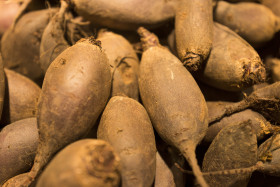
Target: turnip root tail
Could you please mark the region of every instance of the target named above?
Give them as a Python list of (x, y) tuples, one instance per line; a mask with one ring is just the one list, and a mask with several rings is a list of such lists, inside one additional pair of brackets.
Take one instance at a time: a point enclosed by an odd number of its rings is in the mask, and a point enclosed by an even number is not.
[[(30, 186), (37, 176), (41, 173), (43, 168), (47, 163), (52, 155), (50, 155), (48, 151), (50, 149), (45, 146), (40, 144), (40, 141), (37, 149), (41, 151), (40, 152), (36, 154), (33, 166), (30, 172), (22, 174), (12, 178), (3, 185), (7, 187), (12, 187), (16, 185), (23, 187), (27, 187)], [(45, 152), (45, 153), (42, 152), (46, 151)], [(41, 148), (44, 147), (46, 148)]]
[[(257, 170), (258, 170), (259, 166), (257, 162), (257, 165), (252, 166), (247, 168), (241, 168), (231, 169), (219, 171), (204, 172), (203, 175), (204, 176), (209, 175), (207, 176), (218, 175), (230, 175), (243, 174), (252, 173)], [(260, 162), (261, 164), (263, 163), (261, 162)]]
[[(256, 163), (257, 164), (250, 167), (244, 168), (227, 169), (225, 170), (218, 171), (202, 172), (202, 175), (205, 176), (223, 175), (231, 175), (242, 174), (251, 173), (257, 170), (260, 171), (264, 170), (263, 163), (264, 162), (260, 161)], [(175, 166), (182, 172), (187, 174), (194, 175), (194, 173), (193, 171), (185, 170), (178, 165), (180, 164), (175, 163)]]
[(191, 146), (187, 146), (189, 147), (182, 152), (184, 157), (186, 158), (191, 167), (193, 171), (193, 173), (201, 187), (207, 187), (210, 185), (208, 185), (203, 177), (203, 175), (200, 168), (199, 167), (196, 157), (195, 153), (195, 149)]
[[(280, 104), (279, 93), (279, 89), (280, 85), (279, 81), (263, 88), (261, 88), (256, 90), (248, 96), (243, 99), (242, 101), (235, 103), (226, 106), (224, 110), (215, 116), (213, 116), (210, 120), (209, 118), (209, 123), (212, 123), (221, 120), (223, 117), (228, 116), (234, 113), (239, 112), (248, 108), (252, 108), (266, 117), (271, 119), (279, 123), (279, 117), (278, 119), (279, 113)], [(270, 108), (268, 113), (267, 108)]]
[(30, 183), (31, 182), (42, 172), (43, 168), (48, 162), (50, 159), (52, 155), (50, 155), (49, 150), (52, 149), (43, 144), (42, 145), (40, 140), (37, 150), (40, 151), (36, 154), (33, 166), (29, 173), (29, 178), (31, 179)]
[(242, 111), (248, 108), (249, 106), (250, 108), (250, 102), (245, 99), (239, 102), (235, 103), (234, 103), (226, 107), (225, 106), (225, 110), (223, 112), (216, 116), (213, 116), (213, 118), (209, 119), (209, 124), (212, 123), (216, 122), (220, 120), (224, 117), (229, 116), (234, 113)]
[(24, 182), (28, 177), (28, 173), (24, 173), (19, 175), (18, 175), (10, 179), (3, 184), (2, 187), (16, 187), (18, 186), (23, 187), (27, 187), (31, 185), (29, 184), (24, 183)]
[(159, 41), (158, 37), (154, 34), (150, 32), (146, 29), (143, 27), (139, 27), (137, 31), (141, 38), (141, 40), (142, 46), (144, 51), (150, 48), (150, 47), (157, 46), (161, 46), (159, 42)]

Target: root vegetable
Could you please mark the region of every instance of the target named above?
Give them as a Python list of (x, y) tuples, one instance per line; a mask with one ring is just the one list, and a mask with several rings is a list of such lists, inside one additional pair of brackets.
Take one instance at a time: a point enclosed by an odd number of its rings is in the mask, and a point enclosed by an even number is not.
[(119, 96), (116, 96), (111, 98), (102, 115), (98, 128), (97, 137), (106, 141), (111, 144), (114, 149), (120, 156), (122, 181), (122, 187), (139, 186), (145, 186), (150, 187), (153, 183), (155, 175), (156, 165), (156, 149), (155, 138), (152, 125), (147, 112), (141, 104), (131, 98)]
[(100, 187), (118, 187), (120, 182), (120, 178), (118, 170), (120, 165), (120, 160), (119, 156), (115, 153), (111, 145), (106, 142), (102, 140), (90, 139), (85, 139), (73, 143), (66, 147), (57, 154), (52, 160), (39, 178), (36, 186), (39, 187), (89, 187), (93, 186)]
[(2, 38), (1, 43), (1, 51), (3, 59), (4, 67), (11, 69), (28, 77), (33, 80), (38, 82), (42, 79), (43, 73), (39, 65), (39, 54), (41, 37), (43, 32), (49, 21), (51, 16), (58, 10), (56, 9), (46, 9), (30, 12), (25, 14), (16, 22), (14, 27), (10, 27), (5, 33)]
[(142, 57), (140, 65), (139, 86), (141, 98), (146, 109), (150, 117), (154, 127), (163, 140), (179, 149), (191, 166), (200, 185), (204, 187), (208, 186), (202, 176), (202, 174), (196, 160), (195, 151), (196, 146), (202, 139), (206, 133), (208, 125), (207, 117), (208, 113), (205, 100), (198, 86), (192, 76), (178, 59), (167, 49), (161, 46), (156, 36), (142, 27), (137, 30), (141, 37), (144, 51)]
[(61, 7), (59, 11), (52, 18), (44, 30), (41, 41), (40, 46), (40, 57), (39, 64), (45, 74), (49, 66), (57, 56), (67, 48), (71, 45), (66, 41), (65, 37), (66, 23), (65, 25), (66, 20), (65, 16), (68, 5), (65, 1), (61, 1)]
[(112, 96), (127, 96), (136, 100), (139, 100), (138, 81), (139, 61), (136, 53), (134, 50), (132, 45), (122, 36), (109, 31), (101, 30), (98, 34), (98, 40), (100, 40), (102, 44), (102, 48), (106, 54), (109, 60), (109, 62), (112, 68), (111, 70), (113, 75), (112, 88)]
[[(215, 138), (211, 144), (205, 155), (203, 162), (203, 172), (207, 172), (238, 168), (249, 167), (254, 166), (257, 162), (257, 153), (258, 155), (257, 146), (257, 141), (256, 136), (253, 132), (249, 122), (243, 122), (238, 125), (234, 124), (228, 126), (222, 129)], [(204, 176), (210, 186), (222, 186), (226, 184), (228, 186), (242, 186), (246, 187), (250, 179), (251, 173), (243, 174), (237, 174), (239, 173), (230, 176), (228, 175)]]
[(224, 1), (219, 1), (216, 8), (214, 12), (214, 20), (228, 27), (234, 31), (238, 34), (254, 47), (259, 47), (269, 41), (273, 38), (274, 34), (280, 30), (280, 18), (274, 15), (274, 13), (268, 8), (260, 4), (248, 2), (233, 4), (228, 3)]
[(72, 3), (76, 12), (87, 20), (91, 21), (93, 24), (116, 29), (125, 30), (136, 30), (139, 26), (154, 27), (158, 26), (169, 21), (174, 17), (175, 13), (175, 6), (178, 1), (153, 0), (155, 1), (143, 0), (129, 0), (131, 1), (123, 0), (114, 1), (92, 0), (71, 0), (71, 4)]
[(181, 60), (186, 68), (190, 71), (196, 71), (202, 67), (202, 63), (205, 61), (209, 54), (212, 47), (213, 33), (213, 21), (212, 0), (185, 0), (180, 3), (178, 9), (176, 13), (175, 22), (175, 26), (176, 46), (178, 55)]
[(274, 14), (280, 17), (280, 1), (276, 0), (258, 0), (259, 2), (267, 7), (272, 10)]
[(4, 183), (4, 181), (10, 178), (27, 171), (31, 168), (35, 157), (38, 140), (38, 135), (37, 122), (36, 118), (28, 118), (13, 123), (6, 126), (1, 130), (0, 135), (0, 163), (1, 167), (0, 174), (0, 185)]
[(41, 88), (30, 79), (20, 74), (8, 69), (4, 69), (6, 78), (6, 87), (4, 103), (3, 111), (1, 121), (1, 125), (9, 124), (19, 120), (32, 117), (36, 117), (38, 100), (41, 93)]
[[(111, 76), (110, 69), (107, 57), (98, 45), (100, 43), (92, 38), (82, 40), (76, 44), (62, 52), (53, 62), (46, 73), (38, 106), (38, 115), (39, 143), (33, 167), (26, 177), (21, 186), (28, 186), (36, 179), (38, 175), (56, 152), (67, 145), (83, 137), (92, 127), (105, 106), (110, 95), (111, 83)], [(10, 187), (14, 184), (9, 183)]]
[(203, 82), (209, 85), (223, 90), (230, 91), (239, 91), (251, 86), (257, 83), (265, 81), (266, 75), (264, 66), (258, 54), (249, 44), (236, 34), (228, 28), (217, 23), (215, 23), (214, 28), (214, 35), (213, 46), (209, 57), (205, 65), (205, 67), (197, 72), (196, 77)]

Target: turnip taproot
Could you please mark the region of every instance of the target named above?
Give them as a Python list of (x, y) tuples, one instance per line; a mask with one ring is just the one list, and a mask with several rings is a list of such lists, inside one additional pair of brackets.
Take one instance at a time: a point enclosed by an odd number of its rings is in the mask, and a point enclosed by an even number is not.
[(116, 152), (120, 155), (122, 182), (122, 186), (125, 187), (135, 186), (150, 187), (153, 183), (155, 175), (156, 165), (156, 149), (155, 138), (152, 124), (146, 111), (142, 105), (133, 99), (121, 96), (115, 96), (110, 99), (103, 113), (98, 127), (97, 138), (104, 140), (110, 143)]
[(190, 71), (196, 71), (202, 67), (202, 63), (205, 61), (209, 54), (212, 47), (213, 35), (213, 19), (212, 0), (185, 0), (180, 3), (176, 12), (175, 22), (175, 26), (176, 46), (179, 57), (183, 63), (186, 68)]
[[(83, 137), (92, 127), (105, 106), (110, 95), (111, 85), (111, 75), (108, 60), (106, 56), (99, 45), (99, 42), (92, 38), (84, 39), (63, 51), (53, 62), (48, 69), (43, 83), (42, 92), (39, 100), (37, 117), (38, 121), (39, 137), (39, 142), (34, 164), (31, 170), (23, 181), (22, 186), (29, 186), (35, 179), (56, 152), (67, 145)], [(9, 185), (13, 185), (11, 182)]]
[(137, 30), (140, 35), (144, 50), (140, 64), (139, 83), (140, 95), (144, 105), (150, 117), (154, 127), (163, 140), (178, 148), (185, 157), (191, 166), (200, 185), (204, 187), (208, 186), (203, 177), (197, 162), (195, 152), (196, 145), (201, 141), (206, 133), (208, 125), (208, 114), (206, 102), (199, 88), (194, 79), (178, 58), (177, 58), (167, 49), (160, 45), (157, 37), (142, 27)]

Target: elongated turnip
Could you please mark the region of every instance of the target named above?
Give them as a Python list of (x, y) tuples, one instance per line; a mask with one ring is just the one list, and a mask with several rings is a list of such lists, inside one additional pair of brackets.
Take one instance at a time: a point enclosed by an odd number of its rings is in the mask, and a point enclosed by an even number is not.
[(155, 138), (152, 125), (146, 111), (142, 105), (136, 101), (130, 98), (121, 96), (116, 96), (111, 98), (102, 115), (98, 128), (97, 137), (110, 143), (119, 155), (121, 164), (122, 186), (124, 187), (137, 186), (150, 187), (153, 183), (155, 175), (156, 163), (156, 149)]
[(226, 26), (227, 26), (238, 34), (254, 47), (259, 47), (269, 41), (273, 38), (274, 34), (280, 30), (280, 18), (276, 16), (271, 10), (263, 5), (255, 3), (248, 2), (233, 4), (228, 3), (224, 1), (218, 1), (217, 6), (214, 12), (214, 20)]
[[(92, 38), (84, 39), (62, 52), (53, 62), (46, 73), (38, 106), (38, 115), (39, 143), (33, 167), (26, 177), (21, 186), (29, 186), (56, 152), (67, 145), (83, 137), (93, 125), (104, 108), (110, 95), (111, 83), (111, 75), (108, 60), (100, 46), (95, 45), (101, 43), (96, 41)], [(14, 184), (8, 183), (12, 186)]]
[(177, 12), (176, 10), (175, 27), (175, 31), (177, 52), (179, 56), (185, 67), (190, 71), (196, 71), (202, 67), (202, 64), (208, 56), (212, 47), (213, 33), (213, 27), (212, 0), (185, 0), (180, 3)]
[(202, 139), (206, 133), (208, 125), (208, 114), (206, 102), (198, 86), (192, 76), (184, 67), (180, 60), (173, 55), (170, 51), (160, 45), (157, 37), (142, 27), (138, 29), (138, 31), (142, 38), (144, 52), (143, 53), (140, 65), (139, 84), (140, 94), (144, 105), (148, 112), (154, 127), (163, 140), (178, 148), (185, 157), (191, 166), (200, 185), (204, 186), (208, 186), (203, 178), (195, 156), (195, 150), (196, 146)]
[(172, 19), (175, 15), (175, 6), (178, 2), (176, 1), (156, 0), (152, 1), (146, 0), (129, 0), (131, 1), (123, 0), (112, 0), (108, 1), (100, 0), (71, 0), (72, 3), (76, 12), (87, 20), (91, 21), (92, 23), (106, 27), (124, 30), (135, 30), (140, 26), (155, 27), (160, 25)]

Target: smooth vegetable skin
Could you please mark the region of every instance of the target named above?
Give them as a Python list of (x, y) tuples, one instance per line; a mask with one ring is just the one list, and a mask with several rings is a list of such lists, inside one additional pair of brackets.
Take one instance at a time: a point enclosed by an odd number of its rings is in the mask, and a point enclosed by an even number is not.
[(10, 27), (5, 33), (2, 38), (1, 43), (1, 51), (3, 59), (4, 67), (11, 69), (26, 76), (35, 81), (39, 81), (42, 77), (43, 73), (39, 65), (39, 57), (40, 43), (42, 35), (44, 29), (47, 25), (51, 16), (58, 10), (56, 9), (47, 9), (30, 12), (25, 14), (16, 22), (14, 27)]
[(19, 120), (32, 117), (36, 117), (37, 111), (37, 106), (38, 102), (41, 92), (41, 88), (30, 79), (14, 71), (5, 68), (6, 84), (5, 96), (4, 103), (3, 111), (1, 120), (1, 124), (9, 124)]
[(152, 125), (148, 115), (146, 111), (142, 105), (133, 99), (121, 96), (116, 96), (111, 98), (102, 115), (98, 128), (97, 137), (110, 143), (114, 149), (119, 154), (121, 161), (122, 186), (125, 187), (135, 186), (144, 187), (150, 187), (153, 183), (155, 175), (156, 165), (156, 149), (155, 138)]
[(247, 2), (235, 4), (231, 4), (224, 1), (218, 1), (217, 6), (214, 12), (214, 20), (226, 26), (227, 26), (238, 34), (254, 47), (259, 47), (269, 41), (273, 38), (274, 34), (280, 30), (280, 18), (276, 16), (270, 9), (260, 4)]
[(179, 7), (176, 13), (175, 22), (175, 26), (176, 46), (179, 57), (183, 63), (186, 68), (190, 71), (196, 71), (202, 67), (202, 64), (208, 56), (212, 47), (213, 35), (213, 15), (212, 0), (184, 0), (177, 6)]
[(259, 2), (267, 7), (272, 10), (274, 14), (280, 17), (280, 1), (278, 0), (258, 0)]
[[(185, 187), (186, 185), (187, 179), (185, 175), (177, 166), (178, 163), (178, 165), (183, 167), (186, 163), (186, 161), (183, 155), (174, 147), (165, 143), (162, 139), (157, 136), (156, 139), (158, 155), (160, 156), (163, 161), (163, 164), (161, 160), (159, 164), (157, 160), (156, 163), (156, 170), (155, 183), (155, 187), (159, 187), (163, 185), (167, 185), (170, 183), (175, 183), (175, 187)], [(161, 167), (160, 171), (158, 171), (158, 167)], [(168, 171), (164, 170), (167, 166)], [(156, 159), (158, 160), (158, 156)], [(168, 173), (168, 177), (166, 176)]]
[(98, 34), (98, 40), (100, 40), (102, 44), (102, 48), (108, 57), (111, 68), (111, 71), (113, 75), (112, 88), (112, 96), (127, 96), (136, 100), (140, 99), (139, 98), (138, 83), (139, 61), (137, 55), (132, 46), (123, 36), (105, 30), (101, 30)]
[(105, 27), (123, 30), (135, 30), (140, 26), (155, 27), (160, 25), (169, 21), (175, 16), (175, 10), (174, 6), (178, 3), (176, 1), (156, 0), (152, 1), (148, 0), (129, 0), (131, 1), (123, 0), (112, 0), (108, 1), (100, 0), (71, 0), (70, 2), (72, 3), (76, 12), (87, 20), (96, 25), (96, 24)]
[(159, 153), (157, 151), (156, 158), (156, 168), (155, 185), (153, 186), (158, 187), (176, 187), (176, 185), (174, 181), (174, 177), (172, 172)]
[(195, 156), (195, 150), (196, 146), (202, 139), (206, 133), (208, 125), (208, 112), (205, 100), (198, 86), (192, 76), (179, 60), (167, 49), (161, 46), (156, 36), (142, 27), (137, 30), (141, 37), (144, 51), (142, 57), (140, 65), (139, 84), (140, 95), (144, 105), (150, 117), (154, 127), (163, 140), (179, 149), (189, 163), (200, 185), (204, 187), (208, 186), (203, 178)]
[(4, 70), (2, 58), (1, 53), (0, 54), (0, 117), (2, 114), (4, 102), (5, 92), (6, 88), (5, 79), (6, 81)]
[(7, 29), (11, 26), (16, 15), (19, 9), (19, 4), (18, 2), (8, 1), (10, 2), (4, 1), (0, 1), (0, 38)]
[(10, 178), (27, 171), (31, 168), (35, 157), (38, 141), (38, 135), (37, 122), (36, 118), (28, 118), (13, 123), (6, 126), (1, 130), (0, 135), (0, 163), (1, 167), (0, 174), (0, 185)]
[[(206, 153), (204, 158), (202, 167), (204, 172), (219, 171), (237, 168), (249, 167), (254, 166), (257, 162), (258, 155), (257, 146), (257, 142), (256, 135), (253, 133), (249, 122), (243, 122), (238, 125), (234, 124), (230, 125), (222, 129), (214, 139)], [(251, 173), (241, 174), (236, 173), (232, 175), (216, 175), (204, 176), (210, 186), (231, 186), (246, 187), (250, 179)]]
[(228, 91), (239, 91), (251, 86), (254, 84), (265, 81), (266, 75), (265, 69), (263, 64), (258, 54), (248, 43), (227, 27), (220, 25), (222, 24), (214, 23), (214, 33), (213, 46), (209, 57), (206, 63), (204, 68), (197, 73), (196, 77), (203, 82), (211, 86)]
[(119, 156), (115, 153), (111, 145), (106, 142), (102, 140), (90, 139), (85, 139), (73, 143), (69, 145), (59, 152), (52, 160), (48, 165), (38, 180), (36, 187), (119, 187), (120, 177), (118, 170), (120, 165), (120, 160)]
[(67, 145), (83, 137), (92, 127), (105, 106), (110, 95), (111, 83), (111, 76), (110, 69), (107, 57), (98, 45), (100, 43), (91, 38), (83, 39), (79, 42), (63, 51), (53, 62), (46, 73), (38, 106), (38, 115), (39, 143), (35, 159), (34, 164), (26, 179), (22, 185), (27, 187), (33, 181), (56, 152)]
[(172, 147), (164, 142), (158, 141), (158, 139), (156, 140), (158, 145), (158, 147), (157, 145), (158, 151), (156, 157), (156, 174), (155, 178), (154, 187), (184, 187), (186, 186), (186, 182), (187, 180), (185, 174), (175, 165), (177, 164), (180, 166), (184, 166), (185, 163), (185, 159), (178, 150), (173, 147)]

